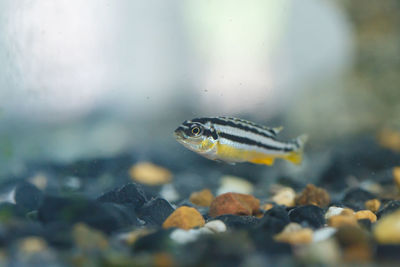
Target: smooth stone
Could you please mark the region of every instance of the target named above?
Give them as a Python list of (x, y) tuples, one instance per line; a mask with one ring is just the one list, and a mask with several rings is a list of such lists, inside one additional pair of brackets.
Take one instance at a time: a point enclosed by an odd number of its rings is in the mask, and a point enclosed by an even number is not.
[(368, 200), (377, 198), (376, 197), (376, 196), (370, 192), (367, 191), (360, 188), (357, 188), (347, 191), (342, 201), (344, 205), (351, 208), (355, 210), (360, 210), (365, 209), (364, 203)]
[(259, 212), (260, 208), (260, 201), (253, 196), (244, 194), (234, 193), (226, 193), (216, 197), (211, 204), (209, 214), (211, 217), (215, 217), (226, 214), (243, 215), (253, 215)]
[(362, 210), (355, 213), (355, 215), (356, 219), (359, 220), (367, 219), (371, 221), (371, 223), (373, 223), (377, 221), (377, 217), (374, 213), (369, 210)]
[(400, 166), (398, 166), (393, 168), (393, 179), (396, 186), (399, 191), (400, 191)]
[(300, 244), (308, 244), (312, 242), (313, 238), (313, 233), (312, 229), (308, 228), (302, 228), (300, 224), (294, 223), (288, 223), (290, 224), (286, 225), (282, 232), (281, 232), (274, 236), (274, 238), (276, 241), (288, 243), (293, 245)]
[(140, 219), (144, 221), (145, 221), (147, 226), (153, 226), (153, 225), (161, 227), (163, 223), (174, 211), (174, 209), (168, 201), (162, 198), (156, 198), (151, 200), (145, 204), (139, 209), (137, 210), (137, 214)]
[(376, 240), (381, 244), (400, 244), (400, 210), (399, 210), (385, 216), (378, 220), (373, 230), (373, 233)]
[(130, 183), (121, 187), (107, 192), (100, 196), (97, 200), (101, 202), (110, 202), (120, 204), (132, 204), (137, 210), (141, 207), (147, 202), (147, 198), (140, 185), (134, 183)]
[(220, 182), (221, 180), (221, 185), (217, 191), (217, 196), (223, 194), (230, 192), (245, 194), (252, 194), (254, 190), (254, 185), (248, 181), (240, 177), (239, 177), (228, 175), (221, 177)]
[(340, 215), (344, 209), (344, 208), (339, 207), (331, 206), (325, 214), (325, 216), (324, 214), (325, 219), (329, 219), (330, 217)]
[(225, 232), (227, 229), (227, 228), (224, 222), (220, 220), (213, 220), (208, 222), (203, 226), (211, 230), (212, 232), (217, 233)]
[(197, 192), (193, 192), (190, 196), (189, 201), (190, 199), (190, 202), (198, 206), (207, 207), (209, 207), (214, 199), (214, 195), (212, 193), (210, 189), (204, 189), (202, 190)]
[(286, 225), (290, 223), (290, 220), (288, 214), (286, 210), (283, 206), (274, 206), (274, 207), (267, 211), (264, 215), (259, 221), (259, 223), (255, 229), (257, 230), (255, 231), (263, 232), (267, 235), (271, 236), (276, 234), (282, 231)]
[(17, 185), (14, 192), (14, 196), (15, 204), (19, 207), (20, 207), (27, 212), (35, 210), (37, 210), (41, 204), (43, 200), (44, 196), (42, 192), (35, 186), (30, 183), (26, 182), (22, 182)]
[(160, 191), (159, 195), (168, 201), (171, 202), (177, 201), (180, 198), (179, 193), (178, 193), (173, 185), (174, 184), (166, 184), (164, 185), (163, 185)]
[(365, 203), (365, 208), (375, 213), (378, 211), (381, 205), (381, 203), (379, 199), (370, 199), (372, 200), (367, 200)]
[(72, 233), (74, 241), (77, 247), (82, 250), (87, 251), (103, 251), (107, 249), (109, 245), (107, 238), (102, 232), (94, 229), (92, 229), (85, 224), (81, 223), (78, 223), (73, 226)]
[(203, 217), (195, 208), (184, 206), (177, 208), (167, 219), (166, 219), (162, 225), (163, 229), (174, 228), (179, 228), (187, 230), (192, 228), (199, 227), (203, 226), (205, 223), (205, 221)]
[(387, 261), (389, 260), (396, 261), (396, 262), (400, 261), (400, 252), (399, 254), (400, 249), (400, 245), (383, 245), (381, 244), (376, 247), (376, 258), (381, 261), (383, 260)]
[(203, 227), (202, 228), (196, 229), (182, 230), (184, 229), (176, 229), (171, 233), (170, 238), (176, 242), (180, 244), (184, 244), (195, 241), (199, 238), (200, 235), (205, 234), (213, 234), (214, 232), (207, 228)]
[(332, 227), (324, 227), (326, 228), (321, 228), (314, 231), (313, 240), (313, 242), (320, 242), (328, 239), (334, 235), (336, 232), (338, 230)]
[(356, 218), (354, 214), (350, 215), (344, 215), (340, 214), (342, 215), (331, 216), (327, 221), (328, 225), (335, 228), (338, 228), (346, 226), (352, 226), (357, 227), (358, 225), (357, 219)]
[[(314, 242), (310, 244), (299, 249), (296, 253), (301, 260), (308, 265), (314, 266), (340, 266), (339, 263), (341, 262), (342, 258), (340, 246), (338, 244), (335, 239), (331, 238), (330, 239), (326, 239), (318, 242)], [(316, 231), (315, 230), (313, 238), (315, 239), (316, 233), (323, 229), (320, 229)]]
[(313, 228), (319, 228), (323, 226), (324, 226), (325, 222), (324, 215), (324, 210), (319, 207), (312, 205), (308, 205), (306, 206), (301, 206), (293, 209), (289, 211), (289, 217), (292, 222), (296, 222), (301, 224), (305, 226), (309, 226)]
[(271, 199), (274, 202), (279, 205), (284, 205), (288, 207), (292, 207), (295, 206), (295, 200), (296, 194), (294, 190), (292, 188), (288, 187), (283, 187), (277, 191)]
[(139, 162), (134, 165), (130, 168), (129, 172), (131, 179), (137, 182), (148, 185), (158, 185), (165, 184), (171, 182), (172, 178), (172, 173), (167, 169), (149, 162)]
[(147, 234), (137, 239), (135, 243), (133, 244), (132, 249), (136, 252), (142, 252), (149, 253), (153, 252), (164, 251), (169, 248), (172, 242), (171, 241), (170, 235), (172, 232), (172, 230), (168, 230), (160, 229), (152, 233)]
[(214, 218), (215, 220), (219, 220), (223, 222), (224, 222), (224, 224), (230, 228), (238, 229), (242, 229), (251, 228), (259, 224), (260, 221), (261, 220), (253, 216), (241, 216), (228, 214), (226, 215), (222, 215)]
[(328, 206), (330, 202), (330, 196), (326, 190), (322, 188), (316, 186), (312, 184), (308, 184), (304, 190), (297, 196), (295, 201), (297, 205), (314, 205), (322, 208)]

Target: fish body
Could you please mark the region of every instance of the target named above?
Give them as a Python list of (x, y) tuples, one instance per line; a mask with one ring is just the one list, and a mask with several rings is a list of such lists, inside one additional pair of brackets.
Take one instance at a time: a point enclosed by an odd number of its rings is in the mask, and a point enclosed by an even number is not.
[(277, 135), (284, 128), (280, 127), (274, 128), (265, 127), (249, 121), (236, 118), (226, 117), (204, 117), (185, 121), (175, 130), (174, 135), (177, 141), (189, 149), (209, 159), (213, 160), (222, 161), (233, 164), (239, 162), (249, 162), (257, 164), (261, 164), (272, 165), (276, 158), (280, 158), (285, 159), (295, 164), (301, 164), (304, 145), (308, 137), (303, 135), (291, 141), (284, 142), (276, 139)]

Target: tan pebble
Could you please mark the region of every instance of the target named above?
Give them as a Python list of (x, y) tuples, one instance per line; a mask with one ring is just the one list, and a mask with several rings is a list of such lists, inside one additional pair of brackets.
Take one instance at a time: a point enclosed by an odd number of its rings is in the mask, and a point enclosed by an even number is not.
[(131, 179), (140, 183), (150, 185), (159, 185), (168, 183), (172, 180), (172, 175), (170, 171), (165, 168), (155, 165), (149, 162), (141, 162), (134, 165), (130, 168), (129, 172)]
[(184, 206), (182, 206), (175, 210), (164, 222), (162, 226), (165, 229), (174, 227), (183, 229), (188, 230), (196, 227), (200, 227), (204, 225), (205, 221), (203, 217), (195, 208)]
[(372, 250), (367, 244), (356, 244), (358, 245), (353, 245), (346, 247), (343, 251), (343, 260), (347, 262), (352, 262), (352, 263), (356, 262), (359, 263), (364, 262), (368, 262), (372, 260), (373, 251)]
[(345, 208), (341, 211), (340, 215), (349, 216), (354, 216), (355, 213), (354, 210), (353, 210), (349, 208)]
[(313, 231), (309, 228), (302, 228), (299, 224), (295, 223), (291, 223), (286, 226), (282, 232), (274, 236), (275, 241), (283, 242), (291, 244), (308, 244), (312, 242), (313, 236)]
[(265, 203), (267, 204), (263, 204), (261, 207), (262, 210), (267, 211), (274, 207), (274, 205), (270, 203)]
[(194, 204), (200, 206), (206, 207), (210, 206), (214, 198), (213, 194), (212, 193), (209, 189), (204, 189), (204, 190), (197, 192), (193, 192), (191, 195), (189, 200)]
[(23, 239), (19, 242), (19, 249), (25, 253), (31, 254), (36, 253), (42, 252), (43, 250), (47, 249), (47, 244), (45, 240), (41, 238), (33, 236), (29, 237), (27, 237)]
[(381, 131), (378, 137), (378, 140), (382, 147), (388, 148), (394, 151), (400, 152), (400, 132), (387, 128)]
[(367, 209), (375, 213), (378, 211), (381, 205), (381, 202), (377, 199), (370, 199), (372, 200), (367, 200), (365, 203), (365, 205), (366, 209)]
[(169, 254), (165, 252), (158, 252), (153, 255), (154, 257), (154, 266), (157, 267), (171, 267), (176, 266), (176, 262), (175, 264), (173, 257)]
[(394, 167), (393, 170), (393, 176), (394, 182), (398, 190), (400, 191), (400, 167)]
[(362, 210), (355, 213), (355, 216), (357, 220), (365, 219), (369, 219), (372, 223), (376, 222), (377, 218), (377, 217), (374, 213), (369, 210)]
[(297, 205), (315, 205), (321, 207), (326, 207), (330, 202), (330, 197), (327, 191), (321, 188), (317, 187), (312, 184), (308, 184), (304, 190), (296, 197), (295, 201)]
[(284, 187), (278, 191), (272, 198), (271, 200), (280, 205), (284, 205), (288, 207), (292, 207), (295, 206), (295, 200), (296, 194), (294, 190), (292, 188), (288, 187)]
[(379, 243), (384, 244), (400, 244), (400, 211), (396, 211), (383, 217), (379, 220), (377, 222), (373, 230), (373, 233), (375, 238)]
[(335, 215), (337, 216), (333, 216), (329, 217), (328, 222), (328, 224), (329, 226), (337, 228), (345, 226), (358, 226), (357, 220), (355, 216), (343, 215)]
[(122, 235), (120, 237), (122, 241), (126, 242), (126, 244), (131, 245), (135, 243), (138, 239), (151, 233), (155, 231), (152, 230), (144, 228), (136, 230), (128, 233), (125, 233)]
[(211, 217), (214, 217), (225, 214), (244, 215), (255, 215), (259, 213), (260, 207), (260, 201), (252, 195), (241, 194), (237, 193), (226, 193), (216, 197), (211, 204), (209, 213)]
[(101, 231), (94, 229), (89, 228), (86, 224), (82, 223), (79, 223), (75, 224), (72, 231), (72, 235), (75, 242), (77, 246), (78, 247), (83, 250), (103, 250), (107, 249), (109, 244), (108, 243), (107, 237)]

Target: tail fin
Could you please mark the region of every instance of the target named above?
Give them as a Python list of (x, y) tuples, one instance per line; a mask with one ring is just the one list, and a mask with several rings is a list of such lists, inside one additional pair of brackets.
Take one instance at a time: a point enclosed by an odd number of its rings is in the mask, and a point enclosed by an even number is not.
[(303, 152), (306, 141), (307, 143), (308, 137), (307, 135), (301, 135), (294, 140), (293, 143), (295, 143), (297, 147), (297, 149), (293, 151), (288, 154), (285, 159), (293, 163), (298, 165), (301, 164), (303, 157)]

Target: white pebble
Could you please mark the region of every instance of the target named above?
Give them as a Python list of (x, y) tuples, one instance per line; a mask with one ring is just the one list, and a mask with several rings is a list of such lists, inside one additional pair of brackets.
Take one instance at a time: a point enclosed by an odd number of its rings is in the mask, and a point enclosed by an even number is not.
[(205, 228), (207, 228), (211, 230), (212, 232), (217, 233), (225, 232), (227, 229), (226, 225), (220, 220), (214, 220), (205, 224)]
[(331, 206), (325, 214), (325, 219), (327, 219), (333, 216), (340, 215), (340, 214), (343, 210), (343, 208), (332, 206)]
[(313, 238), (313, 242), (320, 242), (328, 239), (336, 233), (337, 229), (332, 227), (326, 227), (324, 228), (319, 229), (315, 231), (314, 230)]
[(204, 227), (201, 227), (203, 228), (186, 230), (182, 229), (177, 229), (173, 231), (170, 235), (170, 238), (176, 242), (180, 244), (185, 244), (191, 242), (196, 241), (200, 235), (205, 234), (210, 234), (214, 233), (209, 229)]
[(253, 192), (254, 188), (253, 184), (243, 178), (232, 176), (226, 175), (228, 176), (223, 176), (221, 179), (221, 185), (217, 191), (217, 195), (223, 194), (225, 193), (232, 192), (246, 194), (250, 194)]
[(175, 188), (172, 184), (165, 184), (161, 189), (159, 194), (165, 199), (170, 202), (171, 202), (175, 201), (179, 199), (179, 195)]

